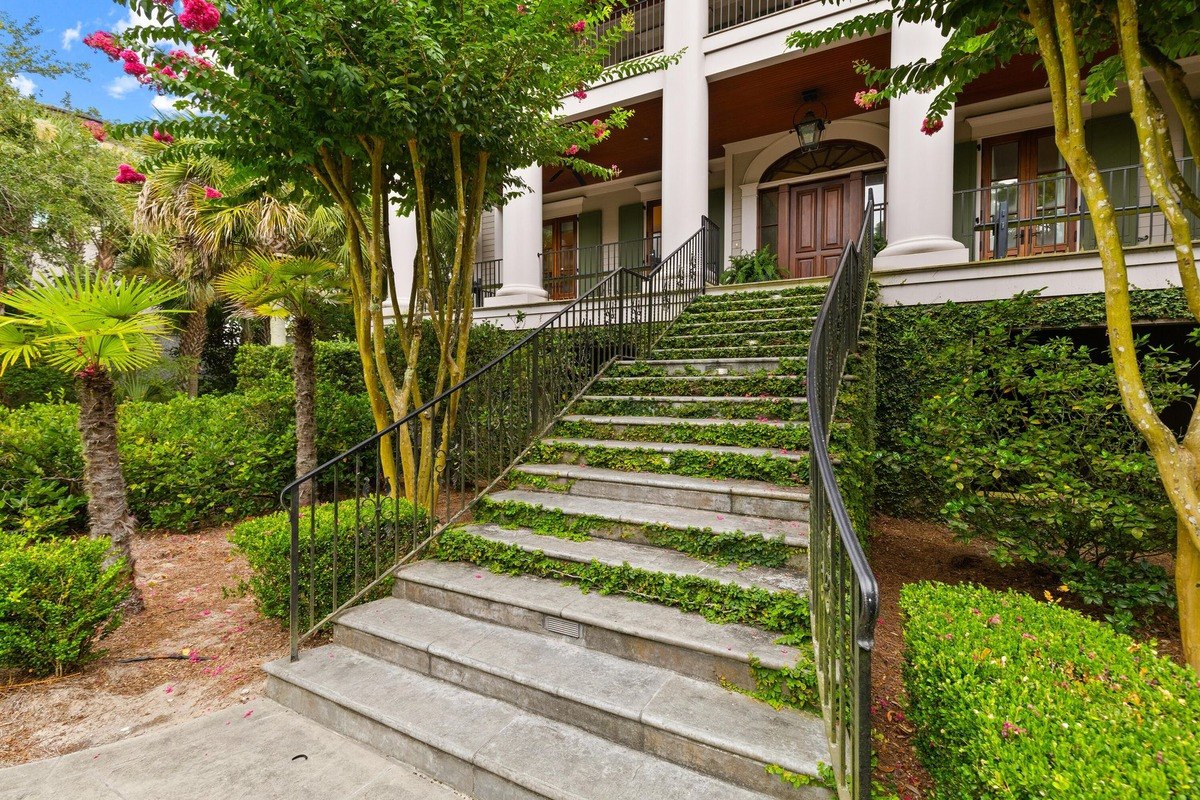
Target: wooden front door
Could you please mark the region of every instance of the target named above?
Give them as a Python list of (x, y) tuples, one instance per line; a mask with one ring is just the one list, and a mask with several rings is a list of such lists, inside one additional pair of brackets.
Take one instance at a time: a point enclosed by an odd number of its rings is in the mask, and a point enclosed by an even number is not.
[(1035, 255), (1043, 253), (1073, 251), (1077, 245), (1077, 223), (1073, 216), (1078, 211), (1078, 189), (1056, 146), (1052, 129), (1003, 136), (985, 140), (982, 157), (982, 184), (984, 191), (979, 212), (986, 224), (981, 233), (984, 259)]
[(542, 255), (543, 287), (548, 293), (551, 299), (574, 299), (576, 292), (576, 282), (578, 255), (578, 221), (576, 217), (567, 217), (545, 221), (543, 227), (543, 251)]
[(828, 181), (780, 186), (780, 219), (785, 222), (780, 227), (780, 266), (786, 277), (797, 278), (832, 275), (836, 269), (845, 246), (857, 233), (861, 224), (863, 187), (863, 177), (860, 172), (849, 176)]

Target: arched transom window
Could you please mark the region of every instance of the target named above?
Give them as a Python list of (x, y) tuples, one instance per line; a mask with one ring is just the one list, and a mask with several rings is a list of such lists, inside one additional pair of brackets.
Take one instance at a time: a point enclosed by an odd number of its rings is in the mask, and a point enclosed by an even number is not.
[(797, 151), (790, 153), (777, 161), (765, 171), (760, 183), (767, 183), (860, 166), (874, 165), (884, 161), (883, 153), (877, 148), (863, 142), (848, 140), (834, 140), (823, 144), (817, 150), (804, 153)]

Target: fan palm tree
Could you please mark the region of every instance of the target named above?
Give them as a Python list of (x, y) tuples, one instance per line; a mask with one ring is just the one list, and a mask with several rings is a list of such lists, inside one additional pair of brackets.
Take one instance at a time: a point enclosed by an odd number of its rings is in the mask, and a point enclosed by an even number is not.
[[(162, 340), (173, 328), (167, 313), (159, 308), (183, 295), (183, 288), (139, 278), (121, 278), (106, 272), (94, 275), (83, 269), (8, 292), (1, 301), (17, 314), (0, 317), (0, 374), (19, 360), (28, 365), (37, 359), (76, 377), (80, 406), (79, 428), (82, 436), (90, 535), (111, 540), (108, 564), (123, 559), (128, 579), (133, 586), (134, 558), (130, 547), (137, 523), (129, 511), (125, 479), (119, 458), (113, 376), (148, 367), (161, 359)], [(140, 609), (141, 601), (135, 585), (131, 598), (132, 610)]]
[[(348, 298), (348, 286), (342, 270), (337, 263), (323, 259), (249, 253), (239, 266), (219, 277), (215, 284), (219, 294), (229, 299), (236, 312), (244, 316), (291, 317), (294, 347), (292, 367), (295, 391), (296, 461), (296, 477), (305, 475), (317, 466), (315, 404), (314, 317), (320, 306), (344, 303)], [(301, 486), (300, 503), (308, 505), (312, 500), (312, 482), (307, 482)]]

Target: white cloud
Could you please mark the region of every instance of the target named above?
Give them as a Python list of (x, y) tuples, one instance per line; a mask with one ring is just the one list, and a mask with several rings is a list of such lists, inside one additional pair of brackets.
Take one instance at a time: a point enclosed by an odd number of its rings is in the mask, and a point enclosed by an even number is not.
[(135, 77), (128, 75), (122, 75), (110, 81), (106, 88), (107, 95), (115, 99), (121, 99), (133, 91), (137, 90), (140, 85)]
[(132, 27), (148, 26), (157, 24), (154, 20), (135, 11), (131, 8), (123, 18), (113, 25), (113, 33), (120, 34)]
[(72, 47), (73, 43), (81, 38), (82, 22), (80, 21), (72, 28), (68, 28), (63, 31), (61, 41), (61, 46), (63, 50), (69, 51)]
[(32, 97), (36, 89), (36, 85), (29, 77), (18, 74), (11, 77), (8, 82), (10, 86), (23, 96)]
[[(168, 95), (158, 95), (156, 94), (151, 102), (151, 107), (162, 114), (169, 116), (176, 116), (183, 113), (189, 109), (187, 102)], [(178, 102), (182, 103), (178, 109), (174, 106)]]

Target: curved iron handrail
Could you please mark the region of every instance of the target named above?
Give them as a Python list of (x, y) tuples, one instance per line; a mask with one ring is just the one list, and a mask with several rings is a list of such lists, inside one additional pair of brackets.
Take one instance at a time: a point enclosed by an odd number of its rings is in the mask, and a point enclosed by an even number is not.
[(858, 241), (847, 243), (816, 320), (810, 342), (806, 380), (811, 442), (810, 577), (813, 636), (819, 685), (838, 791), (841, 797), (866, 800), (871, 794), (871, 659), (879, 602), (879, 588), (838, 486), (829, 441), (838, 388), (848, 356), (855, 350), (866, 303), (874, 250), (874, 202), (869, 194)]
[[(397, 568), (424, 551), (440, 532), (466, 515), (538, 440), (570, 401), (577, 397), (614, 358), (646, 352), (689, 302), (715, 280), (718, 228), (705, 217), (700, 230), (651, 270), (622, 269), (612, 273), (466, 378), (366, 439), (291, 482), (280, 495), (291, 522), (289, 608), (292, 659), (297, 659), (300, 643), (389, 579)], [(396, 487), (383, 488), (387, 481), (380, 464), (391, 457), (394, 474), (401, 474), (400, 448), (388, 449), (397, 438), (418, 429), (417, 421), (448, 403), (459, 403), (458, 422), (474, 422), (472, 430), (455, 430), (456, 441), (435, 444), (442, 457), (436, 478), (451, 494), (453, 477), (459, 481), (459, 503), (410, 516), (410, 530), (403, 532)], [(302, 565), (300, 487), (311, 482), (314, 499), (324, 483), (335, 501), (344, 501), (347, 482), (354, 502), (354, 521), (348, 534), (352, 541), (353, 575), (348, 599), (338, 602), (340, 549), (344, 541), (338, 514), (339, 502), (334, 502), (330, 553), (317, 552), (317, 512), (310, 511), (307, 567), (308, 631), (300, 632)], [(580, 368), (578, 340), (583, 332), (593, 337), (582, 345), (611, 353)], [(325, 578), (332, 582), (331, 611), (318, 617), (316, 599)], [(348, 482), (339, 472), (352, 464), (353, 480)], [(450, 464), (450, 447), (457, 447), (459, 461)], [(520, 416), (519, 425), (509, 425), (505, 414)], [(486, 384), (494, 380), (504, 384), (501, 392)], [(363, 456), (375, 462), (364, 473)], [(468, 482), (475, 491), (464, 501)], [(468, 454), (485, 464), (467, 463)], [(360, 565), (370, 577), (360, 581)], [(489, 448), (489, 437), (500, 443)], [(359, 552), (363, 537), (367, 551)]]

